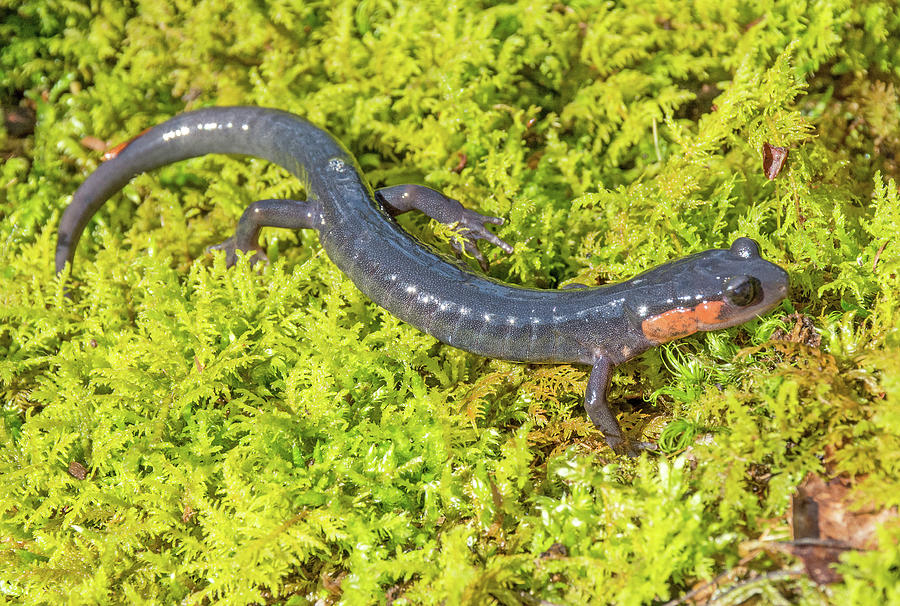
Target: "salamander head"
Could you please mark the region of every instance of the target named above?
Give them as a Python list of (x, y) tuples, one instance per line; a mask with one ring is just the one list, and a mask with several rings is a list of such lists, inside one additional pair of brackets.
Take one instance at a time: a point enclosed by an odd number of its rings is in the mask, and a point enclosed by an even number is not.
[(664, 301), (640, 309), (639, 317), (642, 334), (653, 343), (662, 343), (701, 331), (717, 330), (741, 324), (769, 311), (788, 295), (788, 275), (782, 268), (761, 258), (757, 242), (741, 236), (727, 249), (714, 249), (692, 255), (641, 274), (633, 281), (654, 283), (669, 294)]

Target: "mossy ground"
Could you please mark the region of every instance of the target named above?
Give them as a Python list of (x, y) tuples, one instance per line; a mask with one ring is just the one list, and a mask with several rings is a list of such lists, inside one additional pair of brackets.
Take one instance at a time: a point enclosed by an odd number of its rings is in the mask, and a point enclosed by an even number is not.
[[(474, 2), (386, 1), (0, 0), (0, 102), (36, 109), (34, 135), (0, 131), (0, 445), (0, 600), (19, 603), (256, 603), (531, 604), (642, 604), (666, 601), (727, 570), (726, 586), (763, 573), (797, 568), (790, 559), (758, 547), (790, 537), (786, 512), (794, 488), (809, 471), (854, 477), (854, 501), (880, 510), (900, 505), (900, 201), (895, 180), (900, 172), (900, 11), (892, 1), (667, 0)], [(207, 156), (139, 177), (99, 212), (79, 246), (72, 301), (67, 301), (52, 268), (56, 224), (74, 189), (99, 162), (96, 142), (118, 143), (186, 108), (254, 103), (293, 111), (332, 131), (356, 154), (374, 186), (421, 182), (509, 221), (497, 231), (517, 247), (512, 257), (488, 250), (493, 277), (531, 286), (614, 282), (672, 258), (749, 236), (791, 274), (791, 300), (761, 321), (660, 347), (616, 371), (611, 392), (629, 432), (667, 445), (666, 453), (631, 460), (614, 457), (582, 413), (585, 369), (567, 366), (537, 367), (487, 360), (440, 344), (374, 306), (326, 259), (313, 233), (264, 232), (271, 263), (260, 272), (204, 254), (204, 248), (228, 236), (244, 206), (263, 197), (303, 196), (300, 184), (283, 171), (257, 160)], [(878, 549), (843, 556), (844, 582), (822, 589), (802, 575), (762, 577), (721, 602), (900, 604), (900, 527), (883, 527)], [(822, 336), (821, 346), (769, 339), (801, 312)], [(788, 164), (773, 182), (762, 173), (763, 144), (789, 147)], [(403, 217), (403, 225), (428, 242), (443, 237), (422, 217)]]

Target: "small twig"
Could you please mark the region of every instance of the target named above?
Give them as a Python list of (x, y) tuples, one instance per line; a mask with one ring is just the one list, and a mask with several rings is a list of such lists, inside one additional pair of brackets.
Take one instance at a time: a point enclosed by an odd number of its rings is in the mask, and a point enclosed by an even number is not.
[(858, 549), (850, 545), (844, 541), (832, 539), (826, 539), (815, 537), (805, 537), (786, 541), (780, 541), (768, 544), (776, 549), (780, 546), (796, 546), (800, 547), (809, 546), (816, 546), (845, 551)]
[[(729, 587), (719, 596), (708, 601), (705, 605), (712, 606), (721, 602), (728, 595), (737, 590), (760, 581), (776, 579), (784, 577), (787, 578), (804, 576), (804, 572), (800, 569), (794, 569), (790, 570), (781, 570), (768, 572), (746, 580), (737, 583)], [(701, 586), (679, 598), (670, 601), (662, 606), (675, 606), (686, 603), (699, 593), (706, 590), (710, 585), (717, 584), (719, 580), (731, 573), (730, 570), (721, 574), (711, 581)]]
[[(662, 606), (676, 606), (686, 603), (699, 594), (706, 591), (712, 586), (718, 586), (720, 582), (732, 574), (735, 569), (744, 566), (767, 548), (773, 548), (790, 553), (785, 547), (792, 546), (816, 546), (844, 550), (853, 549), (842, 542), (829, 539), (809, 538), (801, 538), (790, 541), (784, 541), (766, 544), (764, 548), (758, 548), (740, 560), (736, 566), (720, 574), (715, 578), (680, 597), (667, 602)], [(783, 578), (806, 576), (804, 569), (793, 569), (772, 571), (738, 582), (724, 590), (722, 594), (706, 602), (707, 606), (711, 606), (721, 602), (726, 596), (739, 589), (761, 581)]]
[(680, 597), (667, 602), (662, 606), (676, 606), (686, 603), (698, 594), (706, 590), (711, 586), (718, 585), (720, 581), (729, 576), (732, 572), (731, 569), (720, 574), (715, 578), (692, 590)]
[(801, 569), (791, 569), (787, 570), (780, 570), (768, 572), (735, 584), (730, 587), (719, 596), (707, 603), (707, 606), (713, 606), (716, 604), (720, 604), (725, 597), (737, 590), (762, 581), (776, 580), (782, 578), (789, 578), (805, 576), (805, 572)]
[(880, 247), (875, 255), (873, 263), (872, 270), (875, 271), (881, 255), (884, 250), (889, 242), (887, 239)]
[(735, 569), (745, 566), (757, 556), (764, 551), (762, 548), (756, 548), (755, 550), (740, 560), (737, 565), (726, 571), (720, 574), (713, 579), (694, 589), (679, 598), (673, 599), (662, 606), (677, 606), (685, 603), (698, 594), (705, 591), (711, 586), (718, 586), (720, 581), (731, 575)]
[(658, 131), (656, 118), (654, 117), (652, 121), (652, 129), (654, 145), (657, 159), (658, 162), (662, 162), (661, 152), (660, 152), (658, 136)]

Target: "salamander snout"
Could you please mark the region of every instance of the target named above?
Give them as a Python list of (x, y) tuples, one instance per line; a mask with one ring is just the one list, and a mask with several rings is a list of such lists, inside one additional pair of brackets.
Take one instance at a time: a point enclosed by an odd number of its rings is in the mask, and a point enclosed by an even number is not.
[(658, 305), (647, 313), (641, 323), (642, 334), (652, 343), (661, 343), (699, 331), (711, 331), (738, 325), (764, 314), (779, 304), (788, 294), (789, 277), (785, 270), (761, 257), (758, 244), (750, 238), (740, 237), (727, 249), (712, 249), (655, 269), (644, 276), (660, 283), (666, 283), (667, 305)]
[(761, 257), (758, 244), (750, 238), (740, 237), (735, 240), (729, 250), (732, 260), (726, 260), (722, 262), (723, 267), (729, 270), (724, 277), (720, 301), (720, 309), (714, 322), (710, 322), (708, 326), (700, 326), (700, 330), (710, 330), (739, 324), (769, 311), (788, 295), (789, 277), (785, 270)]

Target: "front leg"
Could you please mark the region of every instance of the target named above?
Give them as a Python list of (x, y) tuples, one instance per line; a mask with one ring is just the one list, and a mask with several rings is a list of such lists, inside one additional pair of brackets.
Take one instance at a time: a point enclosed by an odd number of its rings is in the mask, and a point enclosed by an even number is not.
[(413, 210), (418, 210), (438, 222), (449, 225), (457, 224), (463, 239), (462, 247), (456, 240), (450, 244), (458, 254), (463, 250), (478, 261), (483, 270), (487, 271), (487, 263), (477, 246), (476, 240), (483, 239), (499, 247), (508, 254), (513, 253), (513, 247), (488, 230), (486, 224), (503, 225), (504, 219), (497, 217), (486, 216), (466, 208), (458, 201), (428, 187), (417, 185), (399, 185), (376, 190), (376, 196), (388, 213), (394, 216)]
[(637, 444), (632, 443), (623, 433), (615, 416), (609, 408), (607, 398), (610, 379), (613, 366), (606, 357), (600, 356), (594, 362), (588, 381), (585, 397), (585, 408), (589, 417), (594, 424), (603, 434), (609, 446), (618, 454), (624, 454), (631, 457), (638, 457), (639, 450), (651, 446), (643, 443)]

